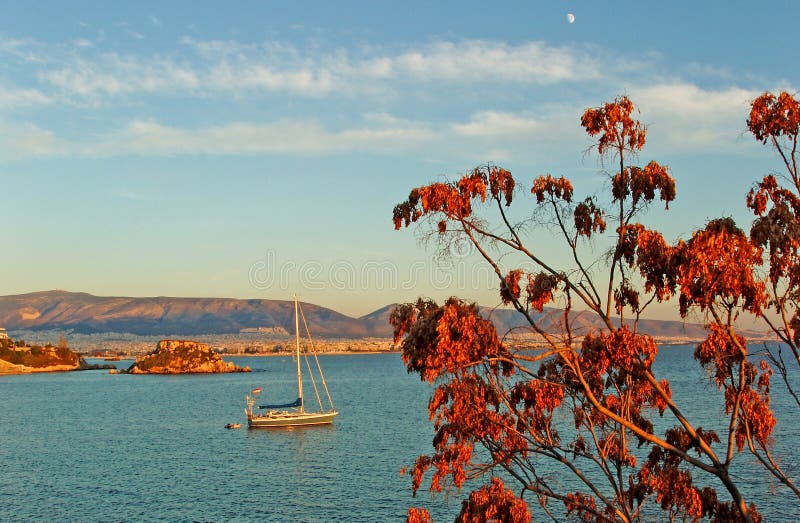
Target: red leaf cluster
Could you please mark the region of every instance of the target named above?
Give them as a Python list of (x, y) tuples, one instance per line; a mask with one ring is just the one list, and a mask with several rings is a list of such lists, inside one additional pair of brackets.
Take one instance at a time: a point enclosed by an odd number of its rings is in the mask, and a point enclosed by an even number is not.
[(497, 357), (506, 353), (506, 349), (498, 337), (494, 324), (490, 321), (481, 317), (475, 304), (467, 304), (450, 298), (443, 307), (443, 312), (437, 326), (438, 337), (437, 342), (443, 357), (444, 368), (451, 373), (464, 366), (481, 361), (485, 358)]
[(540, 272), (535, 275), (528, 275), (528, 284), (526, 288), (528, 302), (537, 312), (542, 312), (545, 305), (554, 300), (554, 294), (557, 288), (560, 279), (550, 273)]
[[(597, 336), (588, 335), (589, 344), (584, 343), (583, 357), (591, 360), (591, 368), (599, 372), (603, 372), (611, 367), (619, 368), (631, 373), (650, 368), (658, 352), (658, 348), (652, 337), (634, 333), (624, 326), (609, 333), (604, 332)], [(600, 340), (600, 344), (592, 343), (595, 339)]]
[[(654, 447), (649, 454), (648, 458), (638, 474), (642, 483), (656, 493), (656, 500), (665, 510), (696, 522), (705, 516), (716, 513), (718, 504), (714, 490), (707, 488), (701, 490), (693, 486), (693, 479), (690, 470), (680, 468), (682, 461), (678, 454), (660, 447)], [(674, 427), (666, 431), (665, 438), (668, 443), (685, 452), (692, 451), (699, 451), (700, 446), (698, 441), (690, 436), (682, 427)], [(720, 441), (716, 433), (698, 428), (695, 433), (707, 444)]]
[(769, 92), (765, 92), (751, 103), (751, 111), (747, 123), (748, 128), (756, 139), (764, 143), (770, 138), (784, 136), (797, 136), (800, 123), (800, 103), (789, 94), (782, 91), (777, 97)]
[(686, 252), (686, 245), (682, 240), (673, 246), (668, 244), (660, 233), (646, 228), (642, 224), (632, 223), (617, 229), (619, 237), (614, 256), (627, 264), (630, 268), (638, 270), (644, 279), (646, 293), (655, 292), (658, 301), (663, 301), (675, 293), (678, 282), (678, 277), (685, 260)]
[(732, 335), (725, 326), (714, 323), (709, 326), (709, 335), (696, 349), (694, 356), (705, 369), (711, 373), (718, 388), (725, 391), (725, 410), (728, 415), (735, 409), (739, 409), (735, 432), (735, 437), (738, 450), (742, 451), (749, 435), (762, 445), (766, 446), (776, 423), (770, 404), (769, 392), (772, 369), (765, 362), (761, 362), (760, 370), (747, 359), (746, 340), (738, 335)]
[[(656, 493), (656, 500), (665, 511), (687, 520), (698, 521), (704, 518), (713, 523), (745, 522), (734, 501), (720, 501), (715, 490), (709, 487), (698, 488), (693, 485), (693, 478), (689, 470), (680, 468), (682, 461), (678, 454), (660, 447), (654, 447), (649, 454), (648, 458), (638, 474), (642, 482)], [(700, 453), (700, 442), (689, 435), (683, 427), (676, 426), (666, 431), (665, 438), (668, 443), (684, 452), (693, 451)], [(698, 427), (695, 432), (708, 445), (720, 442), (719, 436), (713, 431), (706, 431)], [(755, 505), (749, 504), (748, 512), (753, 522), (759, 523), (764, 519), (757, 511)]]
[(415, 324), (418, 317), (427, 317), (434, 313), (437, 308), (436, 304), (432, 301), (419, 299), (415, 304), (407, 304), (396, 306), (391, 310), (389, 322), (393, 327), (394, 335), (394, 343), (398, 343), (406, 333), (408, 333)]
[(507, 489), (502, 481), (495, 476), (490, 483), (471, 493), (468, 499), (462, 503), (462, 509), (454, 522), (459, 523), (528, 523), (531, 519), (526, 502), (515, 495), (511, 490)]
[(635, 267), (636, 257), (636, 252), (638, 245), (638, 237), (641, 232), (645, 230), (644, 226), (637, 223), (625, 225), (617, 228), (618, 240), (615, 250), (615, 258), (623, 261), (631, 268)]
[(575, 514), (579, 521), (586, 523), (590, 523), (598, 521), (596, 503), (593, 497), (579, 492), (567, 493), (564, 500), (564, 504), (567, 511), (568, 516)]
[[(582, 371), (584, 379), (592, 393), (608, 410), (627, 418), (645, 431), (652, 431), (652, 423), (645, 418), (643, 411), (647, 408), (656, 408), (662, 415), (667, 406), (666, 399), (645, 379), (645, 374), (649, 373), (658, 351), (657, 345), (651, 337), (635, 333), (624, 326), (612, 332), (585, 336), (582, 343), (578, 363)], [(602, 424), (606, 422), (606, 415), (587, 404), (582, 411), (576, 413), (576, 426), (580, 425), (585, 417), (589, 416), (592, 424)], [(581, 384), (570, 378), (568, 373), (565, 383), (577, 396), (586, 394)], [(671, 394), (670, 383), (664, 380), (658, 384), (662, 391), (670, 398)], [(628, 463), (626, 455), (628, 449), (622, 449), (621, 461)]]
[(491, 440), (496, 442), (498, 449), (493, 458), (499, 462), (508, 462), (515, 454), (526, 455), (527, 449), (526, 442), (516, 429), (513, 417), (510, 413), (501, 409), (502, 398), (492, 384), (477, 371), (467, 366), (450, 375), (449, 380), (436, 387), (428, 406), (429, 414), (434, 423), (436, 434), (433, 440), (434, 455), (420, 457), (414, 465), (412, 487), (415, 492), (420, 487), (423, 475), (433, 467), (430, 490), (435, 493), (443, 490), (445, 481), (460, 489), (466, 478), (466, 471), (472, 464), (474, 444)]
[(726, 327), (717, 323), (713, 323), (708, 326), (708, 336), (695, 350), (694, 357), (701, 365), (712, 373), (717, 387), (721, 389), (727, 380), (731, 378), (732, 369), (737, 367), (745, 361), (746, 353), (737, 346), (737, 342), (740, 346), (745, 347), (745, 339), (737, 334), (735, 343), (731, 337)]
[(520, 282), (523, 272), (521, 269), (513, 269), (507, 274), (501, 286), (500, 293), (500, 297), (504, 304), (508, 304), (515, 300), (519, 299), (521, 293)]
[(540, 272), (536, 274), (526, 274), (522, 269), (515, 269), (508, 272), (501, 285), (500, 296), (504, 304), (508, 304), (516, 300), (519, 300), (522, 294), (521, 280), (523, 276), (527, 277), (528, 282), (525, 288), (526, 297), (524, 305), (529, 305), (541, 313), (545, 305), (553, 300), (555, 292), (557, 289), (559, 278), (549, 273), (544, 272)]
[(418, 207), (420, 196), (418, 187), (414, 189), (412, 189), (407, 200), (396, 205), (393, 210), (393, 222), (395, 230), (399, 230), (403, 225), (407, 227), (413, 222), (416, 222), (422, 215), (422, 211)]
[(408, 510), (407, 514), (406, 523), (433, 523), (428, 510), (423, 508), (419, 508), (413, 507)]
[(489, 174), (489, 180), (490, 192), (493, 198), (498, 199), (501, 193), (504, 197), (506, 206), (510, 205), (512, 201), (513, 193), (515, 186), (515, 180), (509, 171), (498, 167), (492, 167)]
[(473, 455), (473, 445), (487, 438), (497, 441), (503, 451), (497, 453), (497, 460), (508, 460), (516, 453), (526, 451), (526, 442), (514, 428), (513, 416), (501, 409), (501, 397), (497, 390), (483, 373), (490, 373), (493, 381), (512, 374), (513, 368), (508, 365), (510, 355), (498, 337), (493, 324), (479, 315), (476, 306), (452, 298), (440, 307), (428, 300), (397, 307), (391, 316), (397, 338), (402, 338), (403, 358), (409, 371), (419, 373), (422, 379), (432, 383), (443, 376), (447, 376), (435, 390), (429, 402), (428, 409), (437, 433), (433, 441), (435, 453), (429, 456), (421, 456), (413, 466), (412, 489), (417, 492), (427, 471), (432, 470), (430, 490), (436, 492), (451, 484), (459, 489), (466, 479)]
[(636, 242), (637, 266), (645, 282), (645, 289), (647, 293), (654, 292), (657, 299), (663, 301), (669, 298), (675, 293), (678, 282), (679, 271), (685, 260), (685, 251), (686, 247), (683, 241), (679, 241), (675, 246), (669, 245), (660, 233), (642, 227), (637, 231)]
[(485, 185), (481, 186), (484, 192), (480, 193), (480, 181), (465, 177), (460, 180), (456, 186), (446, 183), (437, 183), (419, 188), (419, 195), (422, 213), (427, 214), (433, 212), (442, 212), (449, 215), (466, 217), (471, 215), (472, 211), (471, 201), (473, 193), (482, 194), (485, 199)]
[(606, 223), (604, 219), (604, 212), (596, 206), (595, 201), (591, 198), (587, 198), (584, 202), (579, 203), (575, 208), (573, 213), (574, 219), (574, 224), (578, 235), (582, 236), (589, 237), (594, 233), (598, 232), (602, 234), (606, 228)]
[(650, 202), (655, 199), (656, 191), (658, 191), (661, 200), (665, 202), (668, 209), (669, 203), (674, 200), (676, 195), (675, 181), (668, 173), (668, 169), (654, 161), (650, 161), (643, 169), (635, 166), (626, 168), (612, 178), (612, 193), (614, 201), (619, 201), (631, 197), (633, 204), (637, 205), (640, 201)]
[[(766, 446), (776, 424), (776, 420), (770, 405), (769, 396), (751, 388), (749, 388), (741, 393), (740, 406), (741, 414), (736, 427), (736, 442), (738, 450), (742, 451), (749, 435), (761, 445)], [(726, 391), (726, 405), (732, 401), (735, 392), (731, 386)]]
[(484, 379), (474, 372), (464, 372), (436, 388), (429, 402), (429, 414), (438, 433), (434, 442), (435, 446), (453, 441), (461, 443), (489, 436), (499, 439), (503, 434), (502, 424), (505, 420), (497, 413), (501, 400), (499, 394)]
[(557, 408), (561, 406), (564, 399), (564, 388), (554, 383), (536, 380), (518, 382), (511, 390), (510, 399), (511, 403), (521, 405), (517, 427), (522, 432), (528, 432), (537, 433), (544, 438), (548, 435), (555, 436), (551, 428), (551, 422), (553, 414)]
[(475, 169), (473, 172), (462, 177), (456, 184), (460, 196), (465, 199), (470, 200), (480, 197), (481, 201), (485, 201), (486, 197), (487, 185), (486, 173), (479, 169)]
[(455, 298), (449, 298), (442, 307), (429, 300), (420, 300), (415, 304), (405, 304), (396, 307), (390, 316), (396, 342), (402, 340), (403, 358), (409, 372), (418, 372), (423, 380), (433, 383), (443, 372), (454, 373), (465, 366), (482, 362), (486, 358), (508, 357), (508, 351), (499, 338), (495, 327), (492, 322), (481, 317), (475, 304), (468, 304)]
[(472, 445), (460, 443), (449, 445), (442, 445), (437, 448), (437, 452), (432, 456), (423, 455), (418, 458), (414, 466), (412, 476), (412, 491), (415, 495), (421, 486), (424, 475), (432, 467), (436, 470), (431, 477), (430, 492), (441, 492), (444, 488), (443, 482), (449, 479), (456, 488), (461, 488), (466, 480), (466, 468), (471, 462), (473, 450)]
[(536, 196), (537, 203), (541, 203), (545, 201), (545, 195), (552, 199), (562, 199), (567, 202), (571, 202), (573, 191), (573, 187), (570, 181), (563, 177), (555, 178), (549, 174), (536, 178), (530, 192)]
[(743, 309), (758, 314), (765, 303), (764, 283), (756, 280), (753, 273), (754, 267), (762, 264), (762, 250), (751, 243), (730, 217), (710, 221), (704, 229), (696, 232), (687, 243), (678, 281), (681, 288), (680, 305), (680, 313), (685, 316), (691, 306), (697, 306), (702, 310), (706, 309), (716, 302), (721, 301), (731, 306), (740, 305)]
[(658, 474), (650, 475), (648, 469), (644, 467), (642, 476), (646, 483), (656, 494), (656, 500), (664, 510), (675, 510), (694, 521), (699, 521), (703, 515), (703, 499), (700, 490), (692, 486), (692, 476), (688, 470), (680, 469), (676, 466), (667, 466), (657, 470)]
[(753, 189), (748, 193), (747, 204), (757, 217), (752, 226), (750, 234), (752, 241), (759, 247), (768, 247), (770, 264), (769, 269), (770, 280), (774, 285), (782, 278), (788, 278), (788, 288), (797, 289), (800, 283), (800, 199), (795, 194), (779, 185), (774, 175), (768, 175)]
[(623, 280), (619, 287), (615, 290), (614, 295), (615, 309), (618, 314), (622, 314), (624, 307), (629, 306), (635, 312), (639, 311), (639, 307), (640, 303), (639, 298), (639, 294), (630, 284), (627, 280)]
[(607, 103), (600, 107), (587, 109), (581, 119), (581, 124), (590, 136), (600, 135), (598, 139), (598, 151), (601, 156), (610, 148), (616, 149), (620, 152), (625, 149), (632, 150), (640, 150), (645, 142), (646, 129), (638, 120), (634, 120), (631, 115), (635, 109), (630, 99), (625, 96), (617, 97), (613, 102)]
[(445, 220), (440, 221), (438, 225), (439, 232), (446, 232), (446, 220), (459, 220), (472, 216), (474, 200), (485, 202), (487, 197), (487, 189), (493, 200), (502, 201), (508, 206), (512, 202), (515, 182), (510, 172), (500, 167), (493, 166), (477, 168), (466, 174), (454, 182), (439, 182), (413, 189), (406, 200), (395, 206), (393, 212), (393, 222), (395, 229), (408, 226), (424, 216), (438, 213), (444, 216)]
[(413, 189), (406, 201), (395, 206), (393, 213), (393, 222), (396, 230), (409, 225), (427, 214), (440, 213), (451, 219), (459, 219), (469, 217), (472, 213), (472, 199), (479, 196), (483, 202), (486, 195), (486, 186), (479, 176), (467, 175), (456, 184), (441, 182)]

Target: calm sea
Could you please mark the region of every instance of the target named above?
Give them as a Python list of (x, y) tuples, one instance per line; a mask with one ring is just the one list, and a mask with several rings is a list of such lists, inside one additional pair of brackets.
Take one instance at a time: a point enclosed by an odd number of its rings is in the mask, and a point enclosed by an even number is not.
[[(238, 421), (246, 427), (243, 410), (245, 393), (255, 386), (263, 387), (262, 399), (291, 401), (295, 396), (292, 358), (232, 358), (239, 365), (250, 365), (256, 372), (247, 374), (170, 376), (111, 375), (102, 371), (0, 377), (0, 521), (400, 521), (410, 505), (426, 505), (437, 521), (451, 521), (460, 507), (459, 497), (431, 499), (426, 493), (412, 499), (409, 478), (398, 471), (430, 448), (431, 432), (425, 409), (431, 388), (406, 372), (398, 354), (374, 355), (325, 356), (320, 358), (339, 414), (333, 426), (277, 430), (225, 430), (224, 424)], [(718, 415), (719, 405), (706, 379), (698, 376), (688, 348), (675, 347), (663, 349), (658, 367), (671, 380), (679, 400), (688, 400), (690, 414)], [(739, 479), (771, 521), (800, 521), (798, 502), (764, 477), (744, 473)], [(800, 420), (781, 419), (778, 453), (786, 456), (800, 434)], [(783, 463), (798, 477), (797, 462)]]

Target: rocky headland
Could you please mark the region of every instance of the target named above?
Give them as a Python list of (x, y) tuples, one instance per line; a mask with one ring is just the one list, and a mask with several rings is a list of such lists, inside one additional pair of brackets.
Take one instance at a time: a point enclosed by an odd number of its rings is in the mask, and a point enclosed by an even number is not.
[(4, 337), (0, 342), (0, 374), (19, 374), (41, 372), (56, 372), (78, 370), (89, 368), (79, 354), (69, 349), (66, 345), (66, 341), (62, 338), (58, 347), (48, 344), (42, 346), (34, 344), (28, 346), (23, 339), (16, 341)]
[(136, 359), (135, 363), (127, 369), (127, 373), (134, 374), (177, 374), (251, 372), (249, 367), (239, 367), (231, 362), (226, 362), (206, 344), (188, 340), (160, 340), (155, 350)]

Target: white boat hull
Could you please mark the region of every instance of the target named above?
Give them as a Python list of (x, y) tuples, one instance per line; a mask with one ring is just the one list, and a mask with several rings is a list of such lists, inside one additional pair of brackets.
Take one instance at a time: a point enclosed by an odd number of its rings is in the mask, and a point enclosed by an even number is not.
[(248, 424), (249, 428), (268, 428), (300, 426), (330, 424), (338, 413), (336, 410), (331, 412), (319, 413), (276, 412), (272, 412), (262, 415), (253, 415), (248, 417)]

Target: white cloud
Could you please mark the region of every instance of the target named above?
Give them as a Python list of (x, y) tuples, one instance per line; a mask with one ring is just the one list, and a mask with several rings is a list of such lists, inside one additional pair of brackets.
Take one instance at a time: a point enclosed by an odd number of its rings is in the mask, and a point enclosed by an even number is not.
[(365, 118), (365, 125), (336, 130), (326, 128), (316, 120), (298, 121), (281, 120), (265, 123), (238, 122), (196, 129), (167, 126), (154, 121), (136, 121), (91, 143), (70, 141), (59, 138), (53, 133), (31, 125), (17, 126), (0, 126), (0, 149), (4, 158), (14, 160), (42, 157), (62, 156), (96, 158), (130, 155), (154, 156), (201, 155), (257, 155), (261, 154), (320, 155), (359, 152), (401, 154), (430, 142), (437, 134), (424, 124), (399, 120), (386, 116), (373, 116)]
[(252, 90), (272, 92), (278, 91), (304, 95), (319, 96), (330, 93), (337, 88), (337, 84), (331, 71), (324, 69), (300, 69), (288, 71), (273, 68), (263, 64), (251, 63), (232, 63), (223, 61), (210, 70), (203, 84), (204, 88), (218, 92)]
[(136, 57), (113, 54), (105, 54), (93, 61), (78, 59), (66, 67), (45, 70), (38, 75), (40, 79), (56, 87), (69, 97), (77, 97), (83, 100), (93, 101), (96, 95), (117, 95), (139, 93), (150, 94), (191, 90), (197, 88), (200, 81), (192, 68), (164, 58), (155, 57), (145, 62)]
[(9, 124), (0, 122), (0, 159), (8, 161), (21, 160), (32, 158), (57, 156), (68, 154), (70, 149), (69, 144), (56, 136), (53, 132), (46, 130), (32, 124)]
[(347, 153), (355, 151), (370, 152), (399, 152), (431, 139), (435, 134), (424, 125), (390, 120), (358, 127), (336, 130), (328, 129), (314, 120), (303, 121), (281, 120), (274, 122), (260, 124), (245, 122), (239, 122), (199, 129), (188, 129), (165, 126), (155, 122), (134, 121), (123, 131), (117, 134), (113, 140), (105, 144), (98, 144), (99, 155), (113, 154), (172, 155), (178, 154), (213, 155), (240, 154), (328, 154)]
[[(372, 52), (352, 58), (346, 49), (338, 49), (319, 55), (316, 49), (304, 50), (279, 42), (268, 42), (259, 46), (231, 41), (184, 39), (180, 41), (190, 53), (177, 57), (121, 55), (112, 53), (93, 55), (85, 53), (63, 58), (61, 67), (38, 71), (41, 80), (72, 95), (83, 97), (108, 96), (138, 93), (167, 95), (184, 94), (185, 78), (193, 78), (190, 88), (199, 95), (248, 91), (289, 93), (314, 97), (334, 94), (355, 94), (394, 87), (395, 83), (421, 85), (437, 82), (454, 82), (480, 85), (498, 82), (539, 85), (599, 78), (602, 70), (600, 61), (587, 50), (548, 46), (540, 41), (514, 45), (495, 41), (469, 40), (458, 42), (440, 42), (398, 53)], [(144, 36), (123, 28), (138, 39)]]
[(54, 102), (51, 97), (36, 89), (9, 89), (0, 85), (0, 107), (7, 109), (20, 107), (46, 105)]
[[(154, 120), (136, 120), (93, 141), (65, 140), (51, 132), (29, 124), (13, 127), (7, 124), (0, 129), (4, 159), (60, 156), (93, 158), (131, 155), (148, 156), (211, 155), (332, 155), (358, 152), (390, 155), (439, 153), (459, 157), (500, 161), (521, 157), (552, 158), (580, 154), (589, 142), (579, 125), (579, 116), (583, 109), (573, 104), (541, 106), (534, 117), (530, 111), (477, 111), (466, 122), (442, 122), (409, 120), (382, 112), (366, 113), (358, 123), (343, 127), (336, 127), (315, 119), (281, 119), (264, 122), (241, 121), (195, 128), (166, 125)], [(749, 101), (759, 93), (739, 88), (708, 90), (684, 82), (631, 88), (629, 95), (641, 110), (640, 119), (649, 125), (648, 150), (657, 154), (702, 151), (746, 152), (749, 148), (742, 149), (742, 134)], [(187, 85), (193, 85), (194, 78), (185, 80)]]
[(702, 89), (693, 83), (677, 83), (661, 84), (638, 88), (633, 91), (633, 95), (637, 97), (640, 105), (648, 107), (653, 110), (667, 111), (672, 114), (678, 113), (682, 116), (709, 118), (724, 117), (730, 110), (740, 110), (748, 106), (750, 101), (761, 93), (757, 91), (738, 88), (728, 88), (720, 90)]
[(47, 57), (48, 53), (42, 44), (32, 39), (28, 38), (22, 39), (5, 37), (7, 38), (0, 38), (0, 53), (7, 55), (19, 61), (33, 65), (43, 64), (48, 61)]
[(190, 48), (202, 57), (209, 59), (218, 59), (232, 54), (256, 48), (251, 45), (245, 45), (235, 41), (229, 40), (199, 40), (185, 36), (180, 39), (180, 43)]
[(483, 111), (472, 115), (470, 122), (453, 124), (453, 130), (458, 134), (466, 136), (496, 136), (510, 138), (527, 135), (535, 131), (541, 130), (542, 126), (540, 122), (528, 116), (505, 112)]
[[(661, 59), (650, 54), (613, 56), (605, 49), (589, 46), (559, 47), (540, 42), (509, 43), (483, 40), (443, 41), (392, 51), (375, 47), (323, 50), (319, 47), (301, 48), (273, 40), (258, 44), (228, 40), (200, 40), (186, 37), (166, 55), (101, 52), (103, 47), (74, 41), (60, 45), (0, 37), (0, 55), (21, 64), (29, 84), (22, 87), (0, 82), (0, 108), (64, 104), (97, 109), (92, 117), (104, 119), (124, 104), (130, 124), (97, 140), (92, 138), (64, 141), (38, 127), (19, 127), (24, 138), (20, 151), (10, 151), (6, 157), (61, 155), (79, 156), (213, 154), (331, 154), (341, 151), (398, 152), (425, 149), (427, 140), (436, 139), (447, 151), (494, 151), (517, 157), (543, 150), (573, 151), (586, 149), (578, 119), (584, 107), (602, 102), (608, 93), (626, 92), (640, 108), (643, 121), (650, 126), (649, 142), (663, 151), (740, 150), (749, 101), (760, 93), (728, 82), (720, 88), (707, 88), (680, 78), (665, 81), (655, 76), (653, 64)], [(282, 105), (271, 114), (291, 115), (272, 121), (233, 122), (213, 124), (215, 114), (221, 114), (219, 102), (232, 103), (273, 92)], [(164, 100), (151, 100), (146, 97), (181, 99), (198, 97), (217, 105), (210, 115), (200, 114), (197, 120), (207, 122), (200, 128), (169, 126), (147, 118), (164, 110)], [(295, 100), (277, 97), (285, 94), (331, 100), (317, 119), (291, 116)], [(433, 107), (428, 121), (409, 121), (382, 113), (389, 106), (397, 113), (420, 114)], [(358, 125), (342, 128), (341, 121), (352, 120), (352, 111), (368, 113)], [(629, 81), (627, 88), (622, 90), (618, 77), (621, 70)], [(409, 109), (417, 99), (428, 107)], [(438, 101), (446, 102), (441, 113), (435, 111)]]
[(749, 112), (749, 103), (761, 92), (756, 90), (733, 87), (716, 90), (701, 88), (694, 84), (683, 82), (676, 82), (631, 88), (630, 97), (639, 107), (643, 115), (641, 119), (649, 126), (648, 138), (662, 147), (684, 151), (741, 149), (741, 134), (746, 130), (745, 122)]
[(450, 42), (436, 43), (425, 49), (407, 52), (391, 59), (399, 71), (416, 80), (425, 81), (437, 80), (483, 82), (503, 81), (524, 83), (547, 84), (564, 81), (596, 78), (601, 75), (598, 61), (579, 49), (550, 46), (542, 42), (531, 42), (515, 46), (500, 42), (473, 40), (456, 43)]

